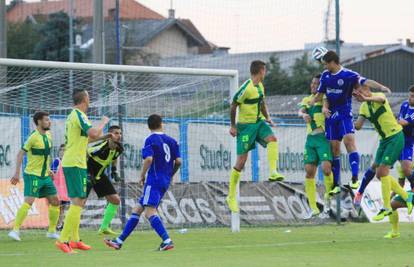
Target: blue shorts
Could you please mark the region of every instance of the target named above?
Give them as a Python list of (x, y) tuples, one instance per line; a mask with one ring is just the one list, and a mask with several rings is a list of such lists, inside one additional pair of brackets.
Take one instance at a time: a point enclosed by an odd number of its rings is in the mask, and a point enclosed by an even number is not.
[(408, 144), (406, 143), (400, 155), (399, 160), (401, 161), (403, 160), (412, 161), (413, 155), (413, 144)]
[(144, 189), (142, 195), (139, 200), (139, 203), (142, 207), (149, 206), (157, 208), (160, 204), (161, 200), (168, 189), (168, 187), (155, 185), (145, 184)]
[(326, 132), (326, 136), (328, 140), (334, 140), (341, 141), (345, 135), (350, 134), (354, 134), (355, 130), (353, 122), (352, 117), (345, 117), (347, 118), (337, 119), (326, 119), (325, 126)]

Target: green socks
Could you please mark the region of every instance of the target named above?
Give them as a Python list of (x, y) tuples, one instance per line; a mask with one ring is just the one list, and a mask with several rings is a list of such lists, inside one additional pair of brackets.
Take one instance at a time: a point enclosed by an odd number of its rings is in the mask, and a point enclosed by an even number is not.
[(119, 205), (115, 205), (109, 202), (105, 209), (102, 223), (100, 227), (100, 229), (104, 230), (109, 228), (109, 224), (110, 225), (112, 220), (116, 214), (118, 209)]

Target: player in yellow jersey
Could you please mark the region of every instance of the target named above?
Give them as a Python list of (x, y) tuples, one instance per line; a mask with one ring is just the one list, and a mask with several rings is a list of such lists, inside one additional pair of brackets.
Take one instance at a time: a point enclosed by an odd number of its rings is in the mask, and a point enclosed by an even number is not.
[(309, 218), (319, 215), (320, 211), (317, 206), (316, 199), (317, 198), (315, 177), (318, 164), (321, 164), (322, 169), (324, 176), (324, 180), (326, 192), (325, 197), (325, 204), (329, 203), (329, 193), (332, 189), (333, 185), (333, 177), (331, 165), (332, 155), (330, 144), (325, 135), (325, 115), (322, 113), (323, 101), (317, 102), (311, 106), (310, 102), (317, 92), (321, 75), (319, 74), (313, 78), (310, 86), (311, 88), (311, 95), (304, 98), (300, 104), (301, 107), (298, 113), (299, 116), (303, 118), (307, 125), (307, 135), (304, 154), (304, 159), (306, 175), (305, 184), (305, 191), (308, 198), (309, 205), (312, 211)]
[(372, 93), (368, 86), (360, 86), (353, 94), (358, 101), (362, 102), (360, 107), (359, 116), (355, 124), (355, 128), (359, 131), (367, 118), (373, 125), (375, 129), (380, 136), (380, 143), (375, 156), (375, 161), (373, 169), (375, 169), (377, 178), (381, 181), (383, 204), (384, 206), (377, 215), (372, 218), (377, 221), (383, 220), (386, 216), (392, 216), (393, 212), (391, 208), (391, 190), (405, 200), (410, 215), (413, 207), (412, 203), (413, 195), (410, 191), (407, 193), (389, 173), (390, 169), (399, 158), (404, 146), (404, 136), (402, 130), (402, 126), (398, 124), (387, 99), (383, 93)]
[[(231, 172), (229, 186), (229, 192), (226, 201), (229, 207), (232, 212), (238, 212), (239, 208), (236, 198), (236, 188), (239, 181), (241, 172), (245, 165), (249, 151), (255, 148), (256, 142), (267, 148), (270, 174), (269, 181), (281, 181), (285, 178), (277, 172), (278, 148), (277, 140), (271, 128), (274, 125), (268, 113), (265, 101), (265, 90), (262, 83), (266, 73), (266, 65), (263, 61), (256, 60), (251, 63), (250, 68), (251, 78), (245, 82), (234, 96), (231, 108), (231, 122), (230, 133), (232, 137), (237, 137), (237, 158), (236, 163)], [(238, 119), (236, 125), (236, 118), (238, 108)]]
[(74, 249), (89, 250), (91, 247), (83, 243), (79, 236), (79, 230), (82, 208), (84, 207), (87, 195), (87, 148), (88, 142), (101, 138), (103, 129), (110, 119), (103, 117), (97, 127), (92, 127), (90, 122), (86, 114), (89, 106), (89, 93), (85, 90), (77, 90), (73, 92), (73, 99), (74, 105), (73, 109), (67, 118), (65, 128), (65, 153), (62, 160), (62, 164), (67, 186), (68, 195), (71, 200), (71, 204), (65, 218), (64, 225), (60, 238), (56, 243), (56, 246), (65, 253), (73, 253)]
[(22, 147), (17, 156), (16, 165), (16, 171), (14, 175), (11, 179), (11, 184), (16, 185), (20, 180), (20, 172), (24, 154), (27, 154), (27, 164), (25, 168), (23, 176), (24, 180), (24, 201), (17, 213), (15, 223), (13, 230), (9, 233), (9, 237), (17, 241), (21, 241), (19, 230), (31, 207), (36, 198), (47, 198), (49, 202), (49, 228), (47, 234), (47, 238), (58, 239), (59, 235), (55, 232), (59, 216), (59, 202), (56, 189), (51, 178), (52, 173), (49, 167), (51, 159), (50, 154), (52, 146), (52, 141), (50, 131), (51, 121), (47, 112), (39, 111), (34, 114), (33, 118), (36, 128), (30, 135)]

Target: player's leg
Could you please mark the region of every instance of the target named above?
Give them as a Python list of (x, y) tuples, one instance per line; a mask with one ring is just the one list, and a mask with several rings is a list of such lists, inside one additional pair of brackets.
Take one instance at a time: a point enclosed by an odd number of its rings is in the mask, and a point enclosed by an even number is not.
[(377, 177), (381, 180), (382, 196), (384, 204), (384, 207), (373, 219), (377, 221), (381, 220), (392, 213), (391, 204), (391, 190), (402, 197), (407, 203), (408, 213), (411, 214), (413, 208), (412, 203), (413, 196), (411, 192), (407, 193), (389, 173), (390, 166), (393, 166), (399, 157), (404, 145), (404, 138), (402, 133), (400, 133), (385, 139), (381, 140), (376, 156), (375, 161), (378, 166), (377, 171)]
[(69, 196), (71, 200), (71, 204), (67, 212), (64, 222), (64, 226), (61, 233), (59, 240), (56, 242), (56, 246), (64, 252), (67, 253), (73, 253), (73, 248), (81, 249), (86, 250), (90, 249), (90, 246), (85, 245), (81, 240), (79, 236), (79, 229), (82, 210), (86, 202), (87, 190), (87, 176), (86, 169), (83, 169), (75, 167), (63, 167), (68, 192), (68, 196)]
[(277, 170), (278, 159), (279, 151), (278, 145), (278, 141), (271, 128), (265, 121), (261, 121), (257, 123), (258, 125), (256, 141), (260, 143), (264, 147), (266, 147), (267, 151), (268, 160), (269, 168), (269, 181), (282, 181), (284, 178), (284, 176), (280, 174)]
[[(143, 195), (139, 201), (138, 205), (137, 206), (133, 208), (131, 215), (128, 220), (121, 234), (116, 238), (111, 240), (109, 239), (104, 239), (104, 243), (109, 247), (113, 248), (117, 250), (121, 249), (123, 243), (126, 240), (136, 227), (138, 225), (140, 216), (144, 210), (144, 207), (140, 204), (143, 203), (144, 195)], [(144, 192), (145, 194), (145, 189)]]
[[(404, 176), (409, 182), (412, 189), (414, 188), (414, 179), (412, 167), (413, 162), (412, 161), (412, 149), (404, 149), (403, 152), (404, 155), (405, 153), (403, 160), (400, 161), (401, 165), (401, 169)], [(405, 181), (404, 180), (399, 182), (402, 187), (404, 187)], [(411, 151), (411, 156), (410, 154)]]
[(232, 212), (239, 212), (239, 209), (236, 196), (236, 191), (238, 183), (239, 183), (241, 172), (244, 167), (248, 157), (248, 153), (246, 151), (246, 153), (238, 155), (236, 161), (236, 163), (231, 172), (230, 176), (229, 189), (228, 196), (226, 197), (226, 201), (229, 208)]
[(94, 179), (89, 179), (95, 181), (92, 185), (94, 190), (99, 198), (104, 197), (107, 199), (108, 203), (105, 209), (103, 219), (100, 227), (98, 232), (101, 234), (106, 234), (119, 235), (110, 229), (110, 225), (112, 220), (116, 214), (120, 203), (120, 198), (115, 189), (108, 176), (103, 173), (100, 178), (96, 180)]
[(316, 149), (317, 145), (317, 137), (309, 135), (306, 140), (304, 155), (305, 171), (306, 172), (305, 179), (305, 193), (306, 193), (311, 211), (307, 219), (318, 215), (321, 212), (317, 206), (316, 199), (317, 199), (316, 186), (315, 176), (317, 171), (317, 167), (319, 162), (318, 154)]
[(341, 142), (337, 140), (331, 140), (330, 143), (333, 156), (332, 164), (333, 180), (333, 188), (329, 193), (330, 195), (334, 195), (340, 193), (341, 189), (340, 188), (340, 161), (340, 152), (341, 152), (340, 148)]
[(406, 207), (406, 204), (404, 199), (403, 199), (398, 195), (396, 195), (393, 199), (391, 203), (392, 210), (392, 214), (390, 215), (389, 216), (389, 221), (392, 227), (390, 232), (387, 233), (384, 237), (384, 238), (391, 239), (400, 237), (399, 228), (399, 220), (398, 209), (401, 208)]
[(59, 237), (59, 236), (56, 232), (56, 227), (59, 217), (60, 209), (59, 204), (59, 200), (57, 196), (57, 191), (55, 186), (51, 177), (47, 177), (47, 178), (41, 180), (42, 185), (40, 189), (39, 190), (39, 196), (42, 197), (46, 197), (49, 203), (48, 212), (49, 222), (49, 226), (47, 234), (46, 233), (47, 238), (56, 239), (60, 238)]
[(14, 240), (19, 241), (21, 241), (20, 234), (20, 228), (24, 221), (27, 216), (28, 212), (30, 209), (32, 205), (35, 200), (35, 197), (30, 196), (26, 196), (26, 192), (27, 193), (29, 189), (26, 189), (26, 182), (25, 184), (25, 196), (24, 201), (22, 205), (17, 212), (15, 222), (13, 229), (9, 232), (8, 236)]
[(170, 238), (168, 233), (163, 224), (159, 216), (158, 216), (156, 208), (152, 206), (146, 206), (144, 211), (146, 217), (154, 230), (162, 240), (162, 242), (159, 247), (160, 252), (161, 251), (169, 250), (173, 248), (174, 248), (174, 244)]
[(351, 189), (357, 189), (359, 186), (358, 180), (359, 166), (360, 159), (359, 154), (356, 147), (355, 140), (355, 134), (353, 133), (349, 133), (345, 135), (344, 136), (343, 141), (345, 146), (348, 153), (349, 164), (350, 164), (352, 176), (350, 184)]
[(377, 167), (375, 163), (373, 163), (371, 167), (366, 170), (368, 171), (365, 172), (360, 185), (356, 193), (355, 194), (354, 201), (354, 205), (359, 206), (361, 202), (363, 193), (368, 185), (372, 180), (375, 176)]
[(63, 229), (63, 222), (65, 214), (66, 206), (67, 208), (70, 204), (70, 201), (60, 201), (60, 209), (58, 222), (57, 226), (57, 230), (60, 231)]
[(60, 209), (59, 200), (56, 194), (54, 195), (49, 195), (45, 197), (48, 199), (49, 204), (48, 211), (49, 225), (47, 234), (47, 238), (56, 239), (60, 238), (59, 237), (59, 236), (56, 232), (56, 227), (59, 219)]
[(118, 194), (111, 194), (105, 196), (108, 202), (108, 203), (105, 209), (103, 218), (99, 231), (100, 233), (105, 234), (118, 235), (118, 233), (114, 232), (110, 227), (111, 223), (117, 212), (118, 208), (120, 204), (120, 198)]

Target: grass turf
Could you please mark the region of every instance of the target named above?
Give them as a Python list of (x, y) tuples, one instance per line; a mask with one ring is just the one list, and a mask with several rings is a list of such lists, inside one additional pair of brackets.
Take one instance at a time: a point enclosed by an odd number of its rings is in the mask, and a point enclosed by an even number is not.
[(216, 267), (247, 266), (251, 267), (278, 266), (366, 266), (414, 266), (413, 249), (413, 225), (407, 224), (401, 224), (401, 239), (387, 240), (382, 237), (389, 229), (389, 223), (380, 224), (354, 223), (339, 226), (333, 225), (294, 227), (243, 228), (240, 233), (235, 234), (224, 228), (198, 229), (191, 229), (183, 235), (171, 229), (171, 236), (176, 245), (176, 249), (165, 252), (154, 251), (161, 242), (153, 231), (137, 231), (130, 237), (119, 252), (106, 247), (102, 242), (103, 238), (94, 231), (81, 231), (81, 235), (85, 242), (93, 246), (91, 251), (82, 251), (74, 255), (66, 255), (57, 250), (54, 245), (54, 241), (46, 239), (43, 231), (22, 231), (21, 235), (23, 242), (17, 242), (8, 240), (6, 231), (0, 231), (0, 266), (29, 266), (33, 267), (42, 266), (115, 266), (119, 267), (130, 266), (145, 266)]

